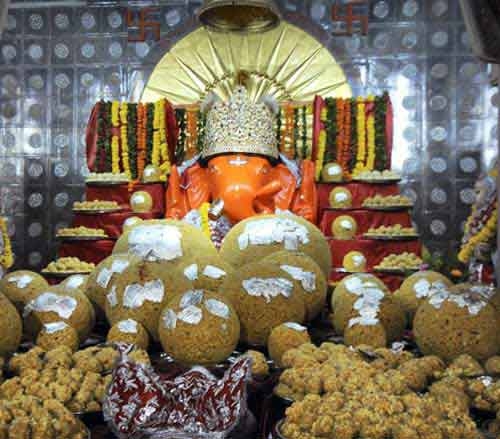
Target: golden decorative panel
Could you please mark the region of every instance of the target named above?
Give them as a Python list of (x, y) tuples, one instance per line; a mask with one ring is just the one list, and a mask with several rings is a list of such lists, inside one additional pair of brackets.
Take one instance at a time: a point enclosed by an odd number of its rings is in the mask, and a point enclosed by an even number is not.
[(327, 48), (306, 32), (288, 22), (282, 22), (279, 27), (269, 32), (254, 34), (220, 33), (201, 28), (191, 33), (174, 45), (157, 64), (144, 90), (141, 100), (150, 102), (165, 97), (175, 104), (193, 104), (203, 100), (211, 90), (224, 100), (228, 100), (231, 92), (238, 83), (244, 82), (248, 89), (250, 98), (255, 102), (263, 96), (270, 95), (281, 101), (290, 100), (300, 102), (312, 101), (315, 95), (342, 97), (351, 97), (351, 90), (343, 70)]

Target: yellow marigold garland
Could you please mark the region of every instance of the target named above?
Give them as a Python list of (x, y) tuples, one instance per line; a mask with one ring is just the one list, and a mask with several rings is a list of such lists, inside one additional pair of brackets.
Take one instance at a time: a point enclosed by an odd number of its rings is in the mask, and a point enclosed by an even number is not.
[(153, 141), (152, 154), (151, 161), (153, 165), (158, 166), (160, 165), (160, 131), (159, 133), (160, 125), (160, 114), (161, 100), (155, 102), (154, 105), (153, 130), (154, 130), (153, 135)]
[[(112, 173), (116, 174), (120, 173), (120, 156), (119, 139), (117, 135), (113, 135), (111, 142), (111, 153)], [(120, 103), (114, 100), (111, 105), (111, 120), (113, 128), (119, 128), (119, 119), (120, 118), (119, 111)]]
[[(368, 117), (366, 121), (366, 129), (367, 135), (366, 139), (367, 145), (367, 154), (366, 165), (365, 170), (373, 171), (375, 167), (376, 150), (375, 135), (375, 115), (373, 111)], [(374, 96), (368, 96), (368, 103), (374, 103), (375, 99)]]
[(4, 246), (2, 255), (0, 253), (0, 265), (6, 269), (8, 269), (12, 266), (14, 261), (11, 244), (9, 234), (8, 236), (7, 223), (4, 218), (0, 218), (0, 233), (2, 237)]
[(168, 151), (168, 146), (167, 131), (165, 115), (165, 107), (166, 101), (164, 100), (160, 101), (161, 105), (159, 107), (159, 120), (160, 142), (160, 154), (161, 158), (162, 166), (166, 165), (166, 162), (168, 162), (168, 167), (170, 167)]
[(210, 239), (211, 239), (211, 232), (209, 222), (209, 215), (210, 203), (206, 202), (201, 205), (199, 209), (201, 220), (201, 228), (203, 233)]
[(355, 175), (365, 170), (366, 150), (366, 125), (365, 102), (361, 97), (357, 99), (357, 128), (356, 126), (358, 144), (356, 162), (355, 168), (353, 174)]
[(325, 153), (326, 147), (326, 130), (322, 129), (319, 134), (318, 143), (318, 148), (315, 166), (315, 173), (316, 181), (320, 180), (321, 173), (322, 171)]
[(120, 107), (120, 118), (121, 126), (120, 124), (121, 140), (121, 144), (122, 162), (123, 170), (127, 175), (130, 180), (131, 176), (129, 156), (128, 135), (128, 126), (127, 122), (128, 112), (128, 103), (123, 102)]
[[(492, 213), (490, 217), (486, 223), (477, 234), (471, 237), (467, 243), (463, 245), (458, 255), (459, 261), (463, 263), (467, 263), (473, 255), (475, 248), (480, 244), (489, 242), (495, 235), (497, 230), (498, 210), (499, 209), (495, 208)], [(474, 215), (474, 211), (469, 218), (466, 226), (466, 230), (471, 227), (471, 223)]]

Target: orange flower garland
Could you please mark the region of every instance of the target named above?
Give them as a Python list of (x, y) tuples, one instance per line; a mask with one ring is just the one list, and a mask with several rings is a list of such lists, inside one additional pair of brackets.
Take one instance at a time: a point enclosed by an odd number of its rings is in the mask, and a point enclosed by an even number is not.
[(343, 167), (342, 164), (343, 155), (344, 139), (345, 134), (344, 125), (345, 101), (340, 98), (336, 100), (336, 122), (337, 134), (336, 139), (337, 163)]
[(147, 115), (145, 106), (141, 103), (139, 103), (137, 109), (137, 173), (139, 181), (142, 177), (143, 173), (146, 163), (146, 140), (147, 136), (146, 127), (146, 119)]
[(341, 142), (338, 148), (338, 164), (342, 167), (344, 176), (346, 179), (350, 178), (349, 165), (350, 159), (351, 137), (352, 133), (351, 122), (351, 109), (350, 100), (342, 100), (343, 104), (342, 106), (343, 120), (341, 124), (341, 129), (342, 135)]
[(197, 110), (188, 110), (186, 114), (187, 124), (186, 147), (187, 159), (191, 158), (195, 155), (197, 148), (197, 140), (198, 130), (197, 132), (198, 124), (198, 114)]
[(294, 140), (294, 109), (290, 103), (287, 103), (285, 109), (285, 134), (283, 137), (284, 144), (284, 148), (282, 151), (288, 158), (293, 159), (296, 152), (293, 150)]

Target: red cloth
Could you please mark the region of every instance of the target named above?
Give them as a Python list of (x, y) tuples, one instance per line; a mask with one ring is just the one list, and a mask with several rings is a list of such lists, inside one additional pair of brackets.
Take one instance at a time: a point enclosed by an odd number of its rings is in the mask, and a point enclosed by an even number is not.
[(367, 232), (369, 228), (376, 228), (382, 226), (387, 226), (400, 224), (404, 227), (411, 227), (411, 219), (409, 213), (405, 211), (388, 212), (363, 210), (359, 210), (327, 210), (324, 212), (320, 226), (321, 231), (327, 236), (332, 236), (331, 226), (337, 217), (344, 215), (351, 216), (356, 222), (358, 227), (357, 236), (360, 237)]
[(342, 268), (343, 264), (343, 259), (346, 254), (352, 251), (359, 251), (367, 258), (367, 269), (371, 269), (378, 264), (387, 256), (391, 254), (398, 254), (406, 252), (416, 253), (417, 255), (421, 255), (421, 246), (420, 242), (416, 240), (412, 241), (382, 241), (358, 239), (359, 240), (340, 240), (330, 239), (329, 243), (332, 256), (332, 267)]
[(317, 183), (320, 211), (320, 215), (322, 215), (324, 209), (329, 208), (329, 196), (332, 190), (337, 187), (343, 187), (350, 191), (353, 198), (353, 208), (361, 208), (363, 202), (366, 198), (375, 196), (376, 195), (388, 196), (393, 195), (399, 195), (400, 192), (397, 184), (373, 184), (352, 182), (350, 183)]
[(63, 241), (59, 247), (58, 252), (58, 257), (77, 257), (81, 260), (87, 262), (97, 264), (111, 254), (116, 240), (97, 240), (95, 241)]
[(110, 238), (119, 238), (122, 233), (122, 226), (124, 221), (128, 218), (133, 216), (137, 216), (143, 219), (155, 219), (163, 217), (159, 214), (149, 213), (144, 213), (136, 214), (130, 211), (125, 211), (121, 212), (100, 214), (91, 215), (93, 214), (74, 214), (73, 226), (76, 227), (82, 226), (92, 228), (99, 228), (104, 230)]
[[(390, 291), (393, 292), (399, 289), (405, 278), (404, 275), (400, 275), (380, 273), (371, 273), (378, 277), (379, 279), (383, 281)], [(350, 274), (335, 272), (333, 269), (330, 275), (330, 281), (335, 283), (339, 282)]]
[(99, 172), (95, 168), (96, 155), (97, 149), (97, 139), (98, 135), (97, 130), (97, 123), (101, 103), (96, 103), (91, 112), (88, 123), (86, 129), (86, 150), (87, 164), (90, 171), (95, 172)]
[(153, 202), (153, 213), (163, 217), (165, 209), (165, 188), (163, 183), (153, 183), (151, 184), (136, 184), (134, 187), (132, 192), (129, 192), (128, 184), (109, 186), (95, 186), (90, 184), (86, 186), (86, 200), (91, 201), (96, 200), (115, 201), (123, 208), (129, 208), (129, 200), (132, 193), (139, 191), (146, 191), (151, 195)]

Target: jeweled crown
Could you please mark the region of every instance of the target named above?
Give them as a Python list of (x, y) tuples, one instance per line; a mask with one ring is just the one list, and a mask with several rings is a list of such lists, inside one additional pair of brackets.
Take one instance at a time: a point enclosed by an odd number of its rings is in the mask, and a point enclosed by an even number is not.
[(263, 102), (254, 103), (249, 100), (246, 88), (239, 86), (234, 90), (233, 94), (228, 102), (216, 102), (208, 112), (206, 121), (204, 145), (201, 158), (209, 158), (215, 155), (226, 153), (245, 153), (262, 155), (274, 158), (278, 158), (277, 138), (274, 126), (274, 116), (270, 108)]

